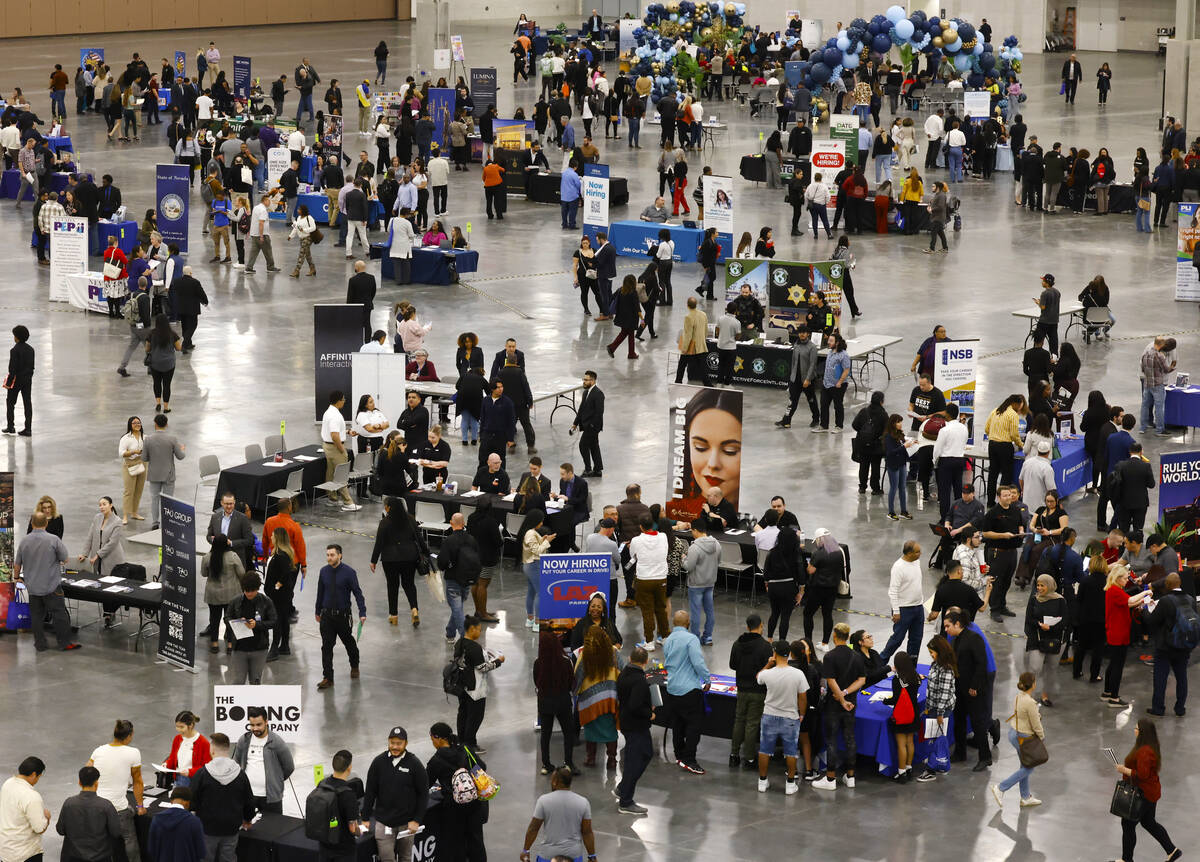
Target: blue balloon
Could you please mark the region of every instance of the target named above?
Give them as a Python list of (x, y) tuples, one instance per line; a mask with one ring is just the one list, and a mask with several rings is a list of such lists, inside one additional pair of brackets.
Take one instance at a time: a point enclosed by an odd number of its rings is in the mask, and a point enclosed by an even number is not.
[(821, 85), (829, 81), (832, 74), (831, 68), (823, 62), (816, 62), (811, 68), (810, 72), (812, 80), (817, 84)]
[(906, 14), (905, 9), (897, 4), (888, 8), (885, 13), (886, 19), (893, 24), (905, 18)]
[(838, 37), (837, 42), (837, 48), (843, 52), (848, 52), (852, 44), (850, 39), (847, 36), (843, 35)]
[(890, 50), (892, 43), (890, 38), (887, 34), (875, 35), (870, 47), (876, 52), (880, 54), (885, 54)]
[(858, 67), (860, 63), (860, 59), (858, 55), (848, 53), (843, 55), (842, 60), (842, 65), (844, 68), (853, 70)]
[(984, 52), (984, 45), (977, 41), (973, 50), (973, 54), (976, 56), (981, 56)]
[(964, 22), (959, 24), (957, 31), (960, 37), (964, 41), (968, 42), (975, 38), (976, 32), (974, 27), (968, 23)]
[(960, 54), (954, 58), (953, 64), (956, 70), (961, 73), (966, 71), (970, 66), (970, 61), (968, 57)]
[(930, 29), (936, 28), (940, 31), (940, 18), (937, 16), (931, 16), (928, 20), (929, 25)]
[(985, 76), (981, 73), (974, 72), (967, 77), (967, 84), (972, 87), (977, 88), (982, 86), (985, 82)]
[(873, 37), (879, 34), (884, 27), (878, 21), (872, 20), (867, 27), (868, 34)]
[(958, 53), (962, 48), (962, 40), (956, 37), (954, 42), (945, 44), (944, 49), (949, 53)]
[(1023, 53), (1018, 49), (1014, 48), (1011, 52), (1012, 58), (1017, 61), (1023, 60)]
[(833, 48), (828, 48), (822, 53), (822, 57), (824, 64), (832, 69), (840, 63), (842, 58), (843, 52), (835, 47)]
[(897, 36), (902, 40), (906, 40), (911, 38), (915, 31), (913, 22), (903, 18), (895, 23), (895, 31)]
[(860, 17), (852, 20), (850, 24), (850, 28), (859, 29), (865, 29), (867, 24), (866, 20)]
[(995, 54), (990, 53), (984, 53), (979, 59), (980, 65), (985, 72), (990, 72), (995, 68), (996, 62)]

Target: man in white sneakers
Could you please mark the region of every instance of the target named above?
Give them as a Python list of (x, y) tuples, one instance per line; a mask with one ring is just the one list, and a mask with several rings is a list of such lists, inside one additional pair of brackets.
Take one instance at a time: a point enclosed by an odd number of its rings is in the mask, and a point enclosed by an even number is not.
[(834, 647), (823, 657), (821, 666), (828, 692), (821, 711), (826, 747), (826, 775), (811, 784), (815, 789), (832, 790), (837, 788), (836, 769), (839, 755), (837, 738), (840, 732), (844, 739), (845, 785), (852, 789), (855, 785), (854, 773), (856, 756), (855, 723), (856, 694), (865, 684), (865, 672), (861, 653), (847, 646), (851, 628), (845, 623), (838, 623), (833, 630)]
[(648, 513), (641, 516), (639, 523), (641, 532), (628, 543), (630, 561), (636, 568), (635, 593), (637, 604), (641, 610), (645, 637), (642, 645), (648, 652), (656, 649), (656, 627), (658, 643), (669, 632), (666, 608), (667, 604), (666, 592), (668, 537), (655, 529), (653, 520)]
[(757, 674), (757, 682), (766, 686), (766, 695), (760, 727), (760, 742), (758, 756), (758, 792), (767, 792), (769, 785), (767, 775), (769, 762), (775, 751), (777, 742), (782, 744), (787, 772), (785, 793), (790, 796), (798, 791), (796, 776), (799, 730), (801, 718), (806, 713), (808, 682), (804, 672), (787, 664), (791, 646), (785, 639), (773, 643), (773, 654), (764, 669)]

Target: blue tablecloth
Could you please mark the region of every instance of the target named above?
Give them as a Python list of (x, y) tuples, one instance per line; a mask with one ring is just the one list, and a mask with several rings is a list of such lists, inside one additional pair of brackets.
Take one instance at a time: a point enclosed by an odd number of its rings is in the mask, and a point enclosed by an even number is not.
[(53, 152), (66, 151), (73, 152), (73, 146), (70, 136), (47, 136), (46, 141)]
[(160, 88), (157, 90), (159, 111), (163, 111), (170, 107), (171, 103), (171, 92), (170, 88)]
[(69, 174), (61, 172), (54, 172), (50, 178), (49, 189), (61, 194), (67, 190), (68, 186), (68, 180)]
[[(10, 199), (16, 198), (20, 188), (20, 171), (15, 168), (4, 170), (2, 176), (0, 176), (0, 197)], [(34, 196), (31, 189), (26, 189), (26, 196), (21, 200), (30, 201), (34, 200)]]
[[(431, 249), (414, 249), (412, 254), (411, 279), (415, 283), (448, 285), (452, 283), (449, 274), (448, 261), (445, 255), (450, 252), (454, 253), (456, 270), (460, 275), (477, 271), (479, 258), (477, 251), (462, 249), (446, 250), (430, 248)], [(395, 280), (393, 262), (385, 247), (380, 257), (381, 265), (381, 279), (385, 281)]]
[[(871, 703), (870, 696), (877, 692), (892, 692), (891, 678), (886, 678), (878, 683), (859, 692), (856, 704), (855, 731), (856, 748), (859, 756), (865, 756), (877, 762), (880, 773), (889, 776), (895, 774), (897, 763), (894, 735), (888, 724), (892, 711), (892, 706), (881, 702)], [(914, 765), (923, 763), (928, 755), (931, 743), (923, 738), (923, 734), (918, 732), (916, 736), (916, 748), (913, 760)], [(916, 707), (919, 716), (923, 712), (928, 681), (922, 679)], [(928, 665), (918, 665), (918, 671), (923, 675), (928, 673)], [(949, 718), (946, 725), (949, 732)]]
[[(704, 230), (699, 228), (690, 229), (677, 225), (667, 225), (640, 221), (613, 221), (609, 228), (609, 240), (615, 248), (617, 255), (646, 258), (647, 250), (658, 241), (659, 231), (664, 228), (670, 231), (671, 239), (675, 244), (674, 262), (697, 262), (699, 249), (704, 236)], [(732, 256), (732, 237), (718, 235), (722, 250), (720, 259), (725, 260)]]
[(313, 173), (315, 169), (317, 157), (312, 155), (308, 155), (301, 158), (299, 178), (301, 182), (309, 183), (313, 183)]
[(126, 255), (130, 254), (137, 241), (138, 224), (134, 221), (126, 221), (122, 222), (101, 222), (97, 224), (96, 229), (99, 250), (102, 252), (107, 246), (109, 236), (116, 236), (118, 240), (118, 246)]
[(1006, 145), (999, 145), (996, 150), (996, 154), (994, 170), (998, 172), (1012, 172), (1014, 169), (1014, 156), (1010, 146)]
[[(326, 194), (318, 192), (299, 193), (296, 206), (303, 205), (308, 207), (309, 212), (318, 223), (329, 224), (329, 199)], [(371, 199), (369, 205), (368, 224), (379, 224), (384, 217), (383, 205), (376, 199)]]
[(1182, 388), (1167, 386), (1166, 390), (1165, 405), (1165, 424), (1171, 426), (1200, 427), (1200, 386), (1190, 386)]
[[(1085, 453), (1082, 435), (1076, 437), (1058, 437), (1058, 444), (1061, 457), (1052, 461), (1055, 475), (1056, 488), (1063, 499), (1072, 494), (1083, 489), (1091, 478), (1091, 458)], [(1018, 451), (1014, 466), (1014, 483), (1018, 480), (1024, 457)]]

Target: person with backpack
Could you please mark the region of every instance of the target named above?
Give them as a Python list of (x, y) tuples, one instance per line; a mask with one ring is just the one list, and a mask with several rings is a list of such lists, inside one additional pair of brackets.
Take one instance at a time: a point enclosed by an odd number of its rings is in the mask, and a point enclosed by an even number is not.
[(907, 652), (896, 652), (894, 664), (895, 673), (892, 677), (892, 694), (883, 702), (892, 706), (892, 712), (888, 719), (896, 743), (897, 761), (896, 772), (892, 779), (898, 783), (907, 783), (912, 780), (912, 766), (915, 750), (915, 737), (920, 721), (917, 708), (921, 678), (916, 669), (914, 660)]
[(852, 422), (852, 429), (857, 433), (852, 441), (852, 460), (858, 461), (858, 494), (866, 494), (869, 477), (872, 496), (881, 496), (883, 492), (880, 481), (880, 468), (884, 455), (884, 439), (889, 413), (883, 408), (884, 394), (881, 390), (871, 393), (870, 403), (859, 411)]
[[(1010, 742), (1021, 757), (1023, 743), (1035, 735), (1040, 741), (1045, 738), (1037, 704), (1031, 694), (1037, 679), (1034, 673), (1026, 671), (1020, 675), (1013, 713), (1009, 718), (1011, 724), (1008, 735)], [(1037, 806), (1042, 802), (1032, 795), (1028, 778), (1037, 765), (1027, 766), (1022, 762), (1017, 770), (998, 784), (991, 784), (989, 789), (998, 806), (1003, 808), (1003, 794), (1015, 784), (1019, 785), (1021, 808)]]
[(425, 766), (431, 792), (436, 788), (441, 797), (442, 817), (442, 831), (436, 843), (434, 862), (482, 862), (487, 858), (483, 837), (484, 810), (470, 770), (476, 766), (486, 769), (486, 764), (466, 748), (447, 723), (437, 722), (431, 726), (429, 733), (435, 752)]
[(352, 753), (343, 749), (335, 753), (332, 761), (333, 775), (322, 780), (305, 799), (304, 826), (305, 835), (318, 843), (320, 862), (337, 862), (341, 860), (354, 860), (356, 853), (356, 837), (360, 831), (358, 799), (349, 781), (351, 775)]
[(477, 733), (483, 721), (489, 689), (488, 675), (505, 662), (505, 656), (485, 649), (477, 642), (482, 632), (482, 622), (476, 617), (468, 614), (463, 621), (464, 635), (455, 645), (452, 662), (457, 672), (452, 682), (459, 701), (456, 724), (459, 737), (467, 744), (479, 751), (485, 751), (477, 746)]
[(148, 289), (148, 280), (141, 276), (137, 281), (130, 284), (130, 295), (124, 307), (124, 317), (129, 325), (130, 339), (116, 373), (123, 377), (130, 376), (127, 366), (138, 347), (144, 346), (152, 321), (152, 301)]
[(1175, 696), (1174, 711), (1177, 716), (1185, 716), (1188, 687), (1187, 670), (1191, 653), (1200, 642), (1200, 616), (1196, 613), (1195, 598), (1182, 591), (1179, 573), (1170, 573), (1163, 579), (1163, 594), (1153, 605), (1147, 621), (1154, 638), (1153, 683), (1152, 705), (1147, 711), (1150, 715), (1161, 716), (1165, 714), (1165, 698), (1168, 676), (1173, 674), (1175, 679)]
[(465, 635), (466, 631), (463, 613), (463, 604), (473, 584), (477, 582), (482, 569), (477, 541), (465, 528), (466, 522), (462, 513), (455, 513), (449, 520), (451, 531), (442, 544), (438, 558), (438, 564), (444, 574), (445, 596), (451, 613), (445, 629), (446, 642), (451, 644), (455, 643), (456, 634)]
[[(387, 750), (374, 758), (369, 766), (360, 816), (364, 823), (374, 819), (373, 830), (380, 862), (409, 862), (412, 858), (413, 842), (428, 805), (429, 784), (424, 766), (414, 754), (407, 751), (408, 734), (402, 726), (392, 727), (388, 735)], [(397, 833), (406, 830), (410, 834), (402, 836)]]

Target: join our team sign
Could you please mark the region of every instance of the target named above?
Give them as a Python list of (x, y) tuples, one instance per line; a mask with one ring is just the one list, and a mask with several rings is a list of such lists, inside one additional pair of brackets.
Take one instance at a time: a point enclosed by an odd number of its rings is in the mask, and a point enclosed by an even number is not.
[(579, 619), (585, 615), (588, 601), (592, 594), (600, 592), (609, 600), (610, 581), (613, 576), (611, 554), (545, 554), (541, 558), (538, 616), (543, 619)]

